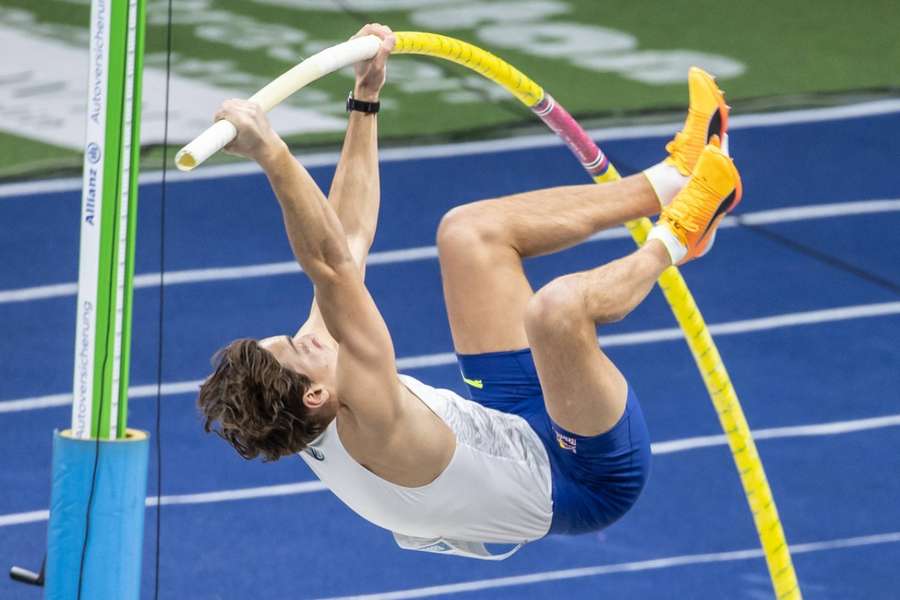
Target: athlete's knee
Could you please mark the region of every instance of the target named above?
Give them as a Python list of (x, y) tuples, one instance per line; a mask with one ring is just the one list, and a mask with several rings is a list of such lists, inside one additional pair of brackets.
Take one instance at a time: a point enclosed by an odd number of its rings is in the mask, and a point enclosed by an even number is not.
[(537, 340), (559, 337), (569, 337), (574, 333), (592, 325), (587, 315), (583, 294), (577, 282), (569, 275), (553, 280), (535, 293), (529, 301), (526, 309), (525, 320), (526, 331), (530, 339)]
[(529, 302), (526, 313), (526, 327), (529, 337), (546, 337), (556, 335), (569, 335), (589, 329), (593, 329), (596, 325), (621, 321), (627, 314), (627, 308), (617, 301), (614, 294), (607, 293), (603, 290), (587, 289), (578, 274), (572, 274), (555, 279), (535, 293)]
[(449, 256), (457, 257), (475, 254), (482, 255), (492, 247), (503, 245), (504, 235), (503, 226), (486, 211), (480, 210), (478, 206), (470, 204), (456, 207), (445, 214), (440, 223), (437, 233), (437, 244), (442, 261)]

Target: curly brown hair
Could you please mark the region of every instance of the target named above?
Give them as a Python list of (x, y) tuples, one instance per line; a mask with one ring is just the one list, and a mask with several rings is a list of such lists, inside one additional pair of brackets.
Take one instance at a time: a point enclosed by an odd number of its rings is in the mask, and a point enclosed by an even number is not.
[(265, 461), (271, 461), (301, 451), (322, 432), (327, 424), (313, 414), (303, 402), (304, 395), (312, 383), (309, 378), (280, 364), (276, 358), (252, 339), (238, 339), (216, 353), (212, 360), (214, 371), (201, 386), (197, 404), (205, 419), (204, 428), (207, 433), (213, 431), (232, 445), (243, 458), (250, 460), (262, 455)]

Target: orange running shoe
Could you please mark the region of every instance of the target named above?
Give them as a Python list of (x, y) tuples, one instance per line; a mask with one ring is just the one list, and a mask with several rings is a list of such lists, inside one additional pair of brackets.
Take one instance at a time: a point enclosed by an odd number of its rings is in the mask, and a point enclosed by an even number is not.
[(704, 148), (715, 134), (721, 140), (726, 140), (728, 117), (730, 107), (725, 103), (724, 94), (718, 87), (713, 76), (698, 67), (691, 67), (688, 74), (689, 100), (688, 114), (683, 127), (665, 147), (669, 155), (664, 162), (676, 167), (681, 175), (690, 176)]
[(667, 248), (674, 264), (680, 265), (703, 255), (711, 249), (719, 223), (741, 200), (742, 186), (739, 174), (733, 162), (719, 146), (718, 136), (713, 136), (710, 144), (705, 146), (700, 155), (695, 168), (687, 184), (663, 210), (656, 225), (647, 239), (659, 239)]

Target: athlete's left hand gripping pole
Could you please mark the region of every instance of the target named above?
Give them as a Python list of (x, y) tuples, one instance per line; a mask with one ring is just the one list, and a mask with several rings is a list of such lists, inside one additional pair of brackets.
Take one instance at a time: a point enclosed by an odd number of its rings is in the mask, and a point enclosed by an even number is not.
[[(326, 49), (310, 57), (283, 74), (250, 97), (249, 101), (259, 104), (264, 112), (268, 112), (279, 103), (309, 83), (336, 70), (375, 56), (381, 44), (381, 40), (376, 36), (370, 35), (356, 38)], [(234, 139), (237, 132), (233, 124), (225, 120), (219, 120), (178, 152), (175, 158), (176, 166), (183, 171), (190, 171), (221, 149)]]

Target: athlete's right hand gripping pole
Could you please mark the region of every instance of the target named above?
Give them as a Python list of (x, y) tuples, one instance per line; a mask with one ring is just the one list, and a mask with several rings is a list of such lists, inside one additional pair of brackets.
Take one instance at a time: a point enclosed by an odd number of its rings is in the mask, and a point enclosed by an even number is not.
[[(801, 595), (788, 546), (769, 485), (751, 433), (738, 398), (713, 340), (694, 300), (678, 269), (673, 266), (666, 270), (659, 279), (660, 286), (683, 332), (717, 412), (742, 482), (764, 553), (777, 599), (800, 599)], [(462, 41), (434, 34), (414, 32), (398, 32), (394, 54), (425, 54), (453, 61), (474, 70), (505, 88), (528, 107), (562, 138), (597, 184), (617, 180), (621, 177), (596, 144), (567, 111), (524, 74), (496, 56)], [(644, 243), (652, 225), (648, 219), (643, 218), (625, 224), (639, 246)]]

